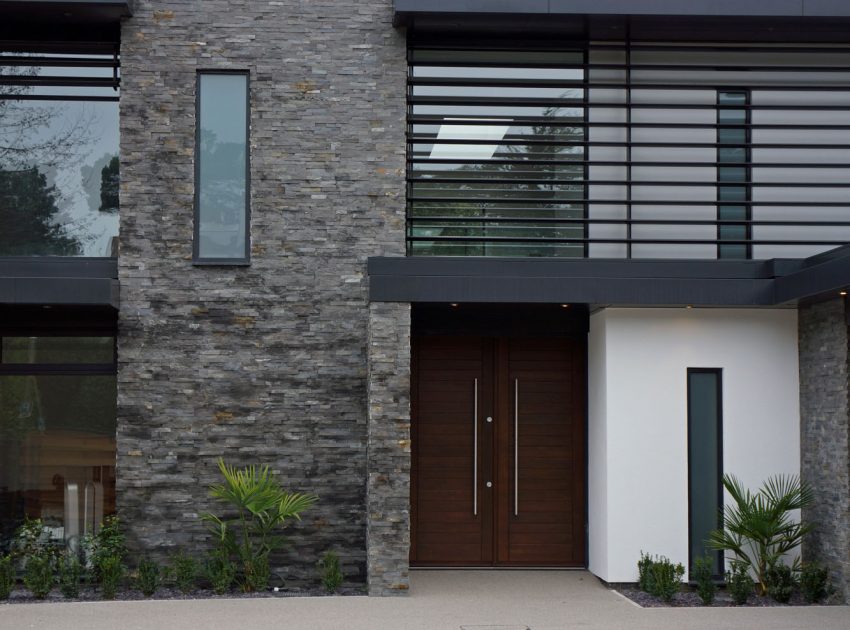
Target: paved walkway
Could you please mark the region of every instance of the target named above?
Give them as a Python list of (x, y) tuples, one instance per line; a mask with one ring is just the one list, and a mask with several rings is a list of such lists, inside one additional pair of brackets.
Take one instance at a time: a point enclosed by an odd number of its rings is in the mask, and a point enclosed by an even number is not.
[(418, 571), (413, 574), (411, 596), (404, 598), (331, 597), (299, 598), (72, 603), (64, 604), (0, 605), (0, 630), (172, 630), (239, 630), (243, 629), (332, 630), (559, 630), (570, 628), (609, 630), (623, 629), (668, 630), (698, 629), (847, 630), (850, 626), (850, 607), (771, 608), (761, 609), (641, 609), (605, 588), (587, 572), (507, 571)]

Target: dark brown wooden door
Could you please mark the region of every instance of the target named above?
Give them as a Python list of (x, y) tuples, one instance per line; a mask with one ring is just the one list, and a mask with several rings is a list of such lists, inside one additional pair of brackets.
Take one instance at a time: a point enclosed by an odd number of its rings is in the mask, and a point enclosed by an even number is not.
[(584, 345), (568, 339), (504, 339), (457, 337), (422, 337), (413, 341), (413, 458), (411, 510), (412, 530), (411, 563), (421, 566), (585, 566), (584, 508)]

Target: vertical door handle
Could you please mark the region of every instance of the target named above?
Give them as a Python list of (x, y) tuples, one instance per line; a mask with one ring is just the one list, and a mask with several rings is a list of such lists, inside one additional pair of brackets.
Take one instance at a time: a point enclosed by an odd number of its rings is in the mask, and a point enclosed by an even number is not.
[(518, 499), (519, 495), (518, 488), (518, 478), (519, 474), (518, 467), (518, 423), (519, 419), (518, 414), (518, 402), (519, 388), (518, 377), (515, 380), (514, 405), (514, 490), (514, 515), (518, 516)]
[(478, 497), (478, 409), (478, 378), (474, 378), (474, 399), (473, 422), (473, 500), (473, 515), (477, 517)]

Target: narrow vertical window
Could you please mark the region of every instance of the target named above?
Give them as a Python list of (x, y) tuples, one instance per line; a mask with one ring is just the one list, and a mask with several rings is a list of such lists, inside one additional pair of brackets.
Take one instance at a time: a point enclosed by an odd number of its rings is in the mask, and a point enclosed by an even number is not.
[(750, 190), (749, 108), (749, 94), (744, 91), (720, 91), (718, 95), (717, 133), (718, 189), (718, 258), (733, 259), (746, 259), (751, 257), (751, 246), (747, 241), (751, 240), (751, 230), (748, 222), (751, 218)]
[(250, 261), (249, 224), (248, 99), (248, 74), (244, 72), (203, 72), (198, 74), (197, 101), (196, 157), (194, 262), (204, 264), (245, 264)]
[(721, 370), (690, 368), (687, 372), (688, 410), (688, 472), (689, 494), (689, 558), (691, 568), (695, 559), (710, 554), (714, 560), (714, 575), (723, 575), (723, 553), (709, 550), (705, 543), (709, 532), (719, 527), (722, 504), (722, 411)]

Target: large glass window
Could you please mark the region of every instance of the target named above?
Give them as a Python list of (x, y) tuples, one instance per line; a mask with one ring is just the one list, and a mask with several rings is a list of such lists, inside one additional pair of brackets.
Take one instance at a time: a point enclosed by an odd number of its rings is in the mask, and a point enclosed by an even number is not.
[(409, 50), (408, 253), (412, 255), (504, 256), (584, 256), (585, 178), (584, 123), (585, 119), (584, 52), (574, 51), (495, 50), (466, 50), (417, 47)]
[(11, 336), (0, 338), (0, 550), (7, 548), (15, 531), (26, 518), (41, 518), (55, 540), (75, 547), (83, 534), (96, 530), (105, 515), (115, 511), (116, 407), (116, 382), (114, 356), (114, 337), (37, 337)]
[(249, 260), (248, 116), (248, 73), (221, 73), (203, 72), (198, 76), (197, 109), (195, 253), (195, 261), (220, 264), (245, 263)]
[(7, 45), (5, 52), (0, 46), (0, 227), (0, 256), (60, 255), (65, 256), (115, 256), (117, 248), (119, 189), (118, 54), (87, 53), (82, 46), (53, 53), (33, 53), (26, 50), (10, 50)]
[(690, 567), (695, 559), (710, 554), (714, 560), (714, 575), (723, 575), (723, 553), (709, 550), (705, 543), (710, 532), (719, 527), (722, 504), (722, 415), (721, 369), (691, 369), (687, 370), (688, 414), (688, 459)]

